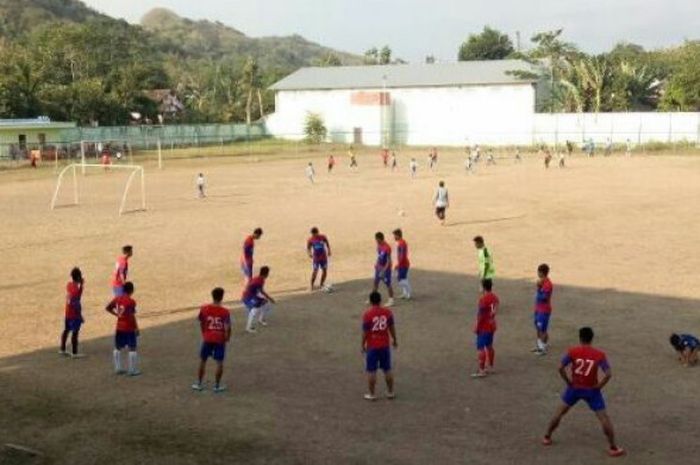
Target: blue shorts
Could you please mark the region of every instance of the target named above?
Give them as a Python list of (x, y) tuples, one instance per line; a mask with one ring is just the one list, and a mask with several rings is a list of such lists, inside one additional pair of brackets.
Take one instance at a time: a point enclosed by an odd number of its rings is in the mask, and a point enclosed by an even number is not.
[(313, 270), (319, 270), (317, 269), (326, 270), (327, 268), (327, 259), (317, 260), (314, 259), (312, 264)]
[(250, 310), (254, 308), (258, 308), (264, 306), (267, 302), (267, 300), (263, 298), (255, 296), (247, 299), (244, 299), (243, 302), (245, 306), (248, 310)]
[(137, 337), (135, 332), (131, 332), (117, 331), (115, 335), (115, 348), (120, 351), (122, 348), (127, 347), (132, 351), (135, 351), (137, 348)]
[(82, 319), (70, 319), (66, 318), (65, 321), (65, 325), (64, 327), (65, 331), (70, 331), (75, 333), (79, 332), (82, 325), (83, 321)]
[(124, 294), (123, 290), (123, 286), (113, 286), (113, 293), (114, 297), (119, 297), (123, 295)]
[(206, 361), (211, 356), (216, 362), (221, 362), (225, 359), (226, 345), (224, 344), (220, 344), (203, 342), (201, 346), (200, 353), (200, 357), (202, 361)]
[(366, 352), (366, 371), (369, 373), (373, 373), (380, 369), (385, 372), (391, 371), (391, 350), (388, 348), (376, 349), (371, 349)]
[(244, 276), (250, 279), (253, 275), (253, 264), (251, 264), (241, 263), (240, 268)]
[(397, 271), (397, 280), (400, 281), (406, 280), (408, 277), (409, 268), (398, 268)]
[(490, 332), (490, 333), (481, 332), (483, 333), (477, 333), (476, 346), (477, 350), (482, 350), (489, 347), (493, 346), (494, 333)]
[(539, 332), (546, 333), (548, 329), (549, 321), (551, 313), (534, 312), (534, 324), (536, 328)]
[(561, 397), (563, 402), (570, 407), (575, 405), (580, 400), (584, 400), (588, 405), (591, 410), (595, 412), (603, 410), (606, 408), (604, 399), (600, 389), (589, 389), (568, 387)]
[(380, 282), (384, 282), (386, 286), (391, 286), (392, 278), (392, 274), (390, 270), (384, 271), (386, 270), (376, 270), (374, 280), (374, 281), (376, 287)]

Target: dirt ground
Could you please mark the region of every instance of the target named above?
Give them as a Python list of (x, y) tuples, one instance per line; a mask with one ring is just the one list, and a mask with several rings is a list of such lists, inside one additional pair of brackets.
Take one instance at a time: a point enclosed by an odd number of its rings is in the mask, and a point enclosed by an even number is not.
[[(699, 452), (698, 431), (700, 370), (679, 367), (667, 342), (670, 331), (700, 332), (700, 218), (700, 157), (571, 158), (566, 169), (545, 170), (538, 159), (479, 167), (475, 176), (464, 173), (461, 155), (444, 155), (436, 172), (429, 173), (422, 153), (418, 178), (411, 180), (407, 171), (408, 154), (402, 153), (397, 174), (381, 167), (378, 155), (361, 154), (359, 171), (351, 172), (343, 156), (333, 175), (326, 175), (323, 159), (316, 158), (317, 184), (311, 185), (303, 174), (307, 159), (257, 162), (233, 159), (200, 159), (168, 163), (162, 172), (147, 166), (148, 211), (116, 215), (125, 173), (93, 173), (80, 179), (81, 205), (48, 211), (55, 175), (51, 169), (0, 172), (0, 328), (0, 442), (25, 445), (43, 453), (37, 458), (0, 448), (1, 464), (366, 464), (590, 464), (606, 462), (605, 441), (593, 415), (581, 404), (565, 419), (550, 449), (538, 443), (563, 387), (556, 371), (560, 353), (576, 341), (578, 326), (593, 325), (597, 343), (607, 353), (615, 374), (605, 392), (620, 444), (628, 450), (627, 464), (693, 463)], [(373, 233), (402, 227), (410, 247), (415, 300), (395, 307), (400, 347), (395, 354), (398, 399), (367, 404), (360, 343), (360, 317), (370, 285), (374, 255)], [(112, 375), (110, 359), (114, 319), (102, 310), (110, 296), (109, 277), (121, 245), (135, 245), (130, 271), (140, 312), (142, 377), (129, 379)], [(236, 320), (224, 377), (231, 390), (221, 395), (191, 392), (199, 342), (196, 311), (216, 285), (225, 287)], [(496, 290), (502, 301), (496, 344), (498, 374), (475, 381), (468, 376), (476, 364), (471, 331), (477, 298), (476, 257), (470, 238), (483, 234), (496, 259)], [(237, 260), (244, 235), (259, 225), (266, 230), (256, 249), (256, 264), (273, 268), (267, 290), (279, 300), (270, 327), (253, 336), (244, 334)], [(72, 361), (55, 354), (63, 316), (64, 286), (71, 266), (80, 265), (86, 276), (82, 349), (89, 357)], [(538, 359), (528, 352), (535, 340), (531, 320), (536, 265), (549, 262), (555, 287), (551, 355)], [(307, 293), (309, 267), (304, 248), (309, 228), (315, 224), (329, 236), (334, 250), (329, 277), (336, 287), (334, 294)], [(432, 217), (431, 196), (439, 179), (445, 179), (452, 203), (445, 228)], [(194, 197), (194, 177), (199, 170), (206, 174), (210, 196), (202, 201)]]

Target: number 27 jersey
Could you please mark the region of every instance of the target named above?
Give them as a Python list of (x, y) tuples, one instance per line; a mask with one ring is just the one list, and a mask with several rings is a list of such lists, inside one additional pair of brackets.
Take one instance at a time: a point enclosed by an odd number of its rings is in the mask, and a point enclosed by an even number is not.
[(572, 387), (580, 389), (588, 389), (595, 388), (598, 383), (598, 369), (606, 372), (610, 369), (604, 352), (587, 345), (581, 345), (570, 348), (562, 360), (562, 365), (565, 366), (571, 365), (571, 369)]
[(365, 332), (367, 344), (367, 349), (381, 349), (390, 347), (390, 337), (389, 328), (394, 326), (393, 314), (389, 309), (382, 307), (376, 306), (367, 310), (363, 316), (363, 331)]

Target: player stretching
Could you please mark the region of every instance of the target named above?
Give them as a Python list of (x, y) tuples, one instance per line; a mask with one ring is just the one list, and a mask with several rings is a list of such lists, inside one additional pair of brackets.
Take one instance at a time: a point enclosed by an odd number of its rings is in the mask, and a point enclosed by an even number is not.
[(536, 348), (531, 350), (537, 355), (546, 355), (547, 351), (548, 335), (548, 327), (552, 309), (551, 300), (553, 289), (553, 285), (548, 276), (550, 269), (547, 264), (540, 264), (537, 270), (538, 275), (537, 288), (535, 302), (534, 323), (537, 334)]
[[(80, 269), (76, 267), (71, 270), (71, 281), (67, 283), (66, 288), (65, 321), (64, 326), (64, 330), (61, 336), (61, 343), (59, 353), (60, 355), (69, 356), (76, 358), (80, 358), (84, 356), (78, 352), (79, 334), (80, 329), (83, 323), (81, 300), (84, 286), (84, 280)], [(69, 333), (71, 336), (72, 353), (67, 352), (66, 346)]]
[(484, 239), (482, 236), (475, 236), (473, 239), (478, 255), (478, 274), (480, 280), (487, 279), (493, 280), (495, 276), (495, 268), (493, 262), (493, 257), (488, 248), (486, 247)]
[[(117, 317), (115, 340), (115, 347), (113, 353), (114, 370), (116, 374), (122, 374), (126, 373), (130, 376), (137, 376), (141, 374), (138, 368), (137, 339), (139, 335), (139, 331), (136, 319), (136, 303), (132, 298), (134, 290), (134, 286), (130, 281), (123, 284), (123, 292), (121, 296), (116, 297), (106, 306), (105, 310), (113, 315)], [(128, 371), (122, 370), (121, 357), (121, 351), (124, 347), (128, 348)]]
[[(596, 415), (601, 424), (609, 443), (608, 455), (612, 457), (621, 457), (626, 452), (615, 443), (613, 425), (605, 410), (605, 402), (601, 390), (608, 383), (612, 376), (610, 367), (604, 352), (594, 348), (591, 344), (594, 336), (593, 330), (589, 327), (584, 327), (579, 330), (580, 345), (570, 348), (562, 360), (558, 372), (568, 387), (562, 396), (562, 404), (559, 408), (550, 422), (546, 433), (542, 440), (543, 445), (548, 446), (552, 444), (552, 435), (558, 426), (563, 416), (580, 400), (584, 400)], [(604, 371), (604, 376), (599, 382), (598, 377), (598, 369)], [(566, 369), (571, 366), (569, 375)]]
[(375, 238), (377, 245), (377, 260), (375, 266), (375, 274), (373, 288), (374, 293), (378, 291), (379, 283), (382, 282), (386, 285), (389, 297), (386, 304), (387, 307), (394, 305), (394, 294), (391, 281), (392, 273), (392, 261), (391, 256), (392, 252), (391, 248), (385, 240), (384, 234), (380, 232), (375, 233)]
[(396, 268), (398, 285), (402, 290), (402, 299), (410, 300), (412, 296), (412, 289), (408, 279), (408, 275), (410, 267), (410, 263), (408, 253), (408, 246), (406, 242), (403, 238), (402, 229), (397, 229), (393, 231), (393, 235), (396, 242), (397, 262)]
[(319, 268), (321, 271), (320, 288), (329, 293), (331, 287), (326, 287), (325, 283), (327, 276), (328, 257), (332, 256), (329, 241), (325, 235), (320, 234), (317, 227), (313, 227), (310, 232), (311, 236), (307, 241), (307, 252), (312, 261), (312, 271), (310, 288), (311, 292), (315, 290), (315, 284)]
[(127, 279), (129, 267), (129, 260), (133, 254), (133, 247), (130, 245), (126, 245), (122, 247), (122, 255), (117, 260), (112, 281), (113, 293), (114, 297), (120, 297), (123, 293), (123, 286)]
[(262, 228), (256, 228), (253, 232), (253, 234), (246, 237), (243, 244), (242, 253), (240, 260), (242, 273), (244, 276), (244, 283), (250, 282), (253, 274), (253, 266), (254, 262), (253, 258), (254, 254), (255, 241), (260, 239), (263, 233)]
[(366, 370), (368, 378), (368, 393), (364, 395), (364, 399), (370, 401), (376, 400), (375, 390), (376, 386), (376, 373), (379, 368), (384, 372), (387, 389), (386, 398), (395, 399), (393, 374), (391, 370), (391, 352), (390, 345), (397, 349), (398, 345), (393, 315), (388, 308), (381, 307), (381, 294), (375, 291), (369, 295), (370, 308), (363, 313), (362, 324), (363, 333), (362, 340), (362, 350), (366, 358)]
[(263, 326), (267, 326), (267, 318), (271, 310), (270, 304), (274, 304), (275, 300), (264, 290), (265, 281), (269, 276), (270, 268), (264, 265), (260, 270), (260, 274), (249, 281), (246, 286), (242, 296), (242, 300), (248, 312), (246, 331), (250, 333), (255, 333), (256, 320)]
[(437, 217), (440, 221), (441, 225), (445, 226), (446, 214), (446, 210), (449, 206), (449, 198), (448, 191), (445, 185), (444, 181), (440, 181), (437, 189), (434, 195), (433, 201), (435, 206), (435, 213)]
[(698, 360), (698, 352), (700, 349), (700, 340), (694, 336), (689, 334), (681, 334), (679, 335), (674, 333), (670, 337), (669, 342), (677, 352), (680, 363), (686, 367), (697, 364)]
[(212, 357), (216, 363), (215, 383), (213, 391), (217, 393), (222, 392), (227, 388), (221, 384), (226, 347), (231, 335), (231, 319), (229, 310), (222, 306), (224, 294), (224, 289), (217, 287), (211, 291), (212, 303), (201, 306), (198, 317), (203, 339), (200, 352), (200, 363), (198, 371), (198, 381), (192, 385), (192, 390), (199, 391), (204, 389), (203, 380), (208, 358)]
[(497, 329), (496, 320), (496, 316), (499, 300), (495, 293), (491, 292), (493, 283), (490, 279), (483, 279), (481, 283), (482, 285), (482, 294), (479, 300), (477, 316), (474, 331), (476, 335), (476, 345), (478, 356), (479, 367), (477, 371), (471, 375), (474, 378), (482, 378), (493, 372), (495, 357), (495, 352), (493, 346), (494, 335)]

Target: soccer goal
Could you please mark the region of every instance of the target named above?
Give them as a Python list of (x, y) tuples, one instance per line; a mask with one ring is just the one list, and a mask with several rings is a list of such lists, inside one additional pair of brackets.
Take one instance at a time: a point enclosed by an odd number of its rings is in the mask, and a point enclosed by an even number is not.
[(128, 195), (135, 178), (140, 178), (141, 208), (128, 211), (146, 211), (145, 176), (143, 167), (138, 165), (111, 165), (76, 163), (66, 166), (58, 175), (55, 190), (51, 202), (51, 211), (56, 208), (59, 195), (62, 187), (64, 183), (64, 179), (69, 172), (72, 177), (73, 197), (73, 201), (71, 205), (79, 205), (80, 201), (80, 196), (78, 182), (78, 170), (82, 170), (83, 174), (88, 169), (97, 169), (103, 172), (107, 170), (120, 170), (131, 171), (126, 181), (119, 206), (119, 216), (126, 212), (126, 204)]

